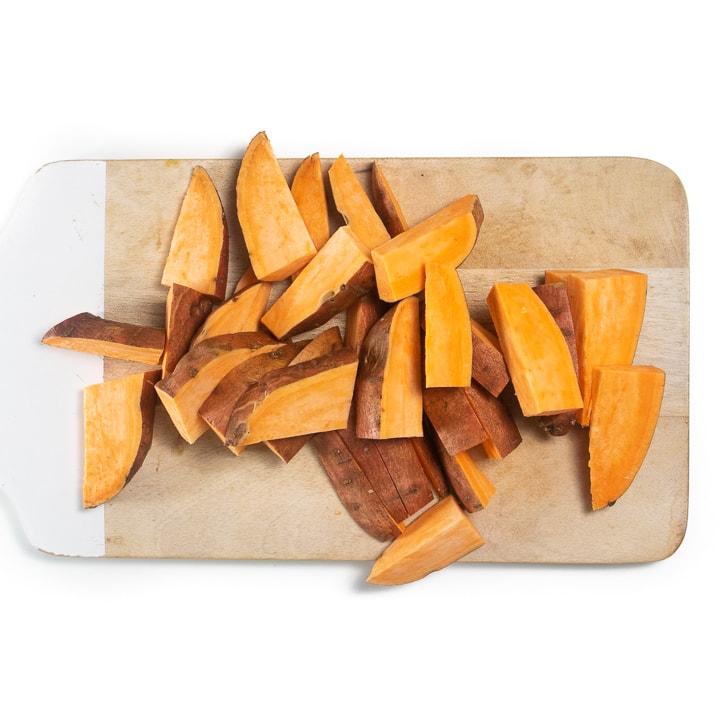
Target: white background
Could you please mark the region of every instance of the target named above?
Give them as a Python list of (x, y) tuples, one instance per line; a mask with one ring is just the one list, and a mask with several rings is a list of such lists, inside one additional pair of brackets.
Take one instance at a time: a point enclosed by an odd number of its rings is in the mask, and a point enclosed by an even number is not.
[[(69, 710), (76, 717), (285, 717), (308, 711), (313, 717), (446, 717), (465, 712), (484, 718), (521, 718), (540, 713), (554, 718), (717, 717), (718, 635), (718, 469), (709, 458), (717, 441), (712, 411), (717, 405), (717, 386), (709, 376), (717, 324), (712, 260), (718, 239), (718, 55), (710, 2), (605, 2), (593, 9), (580, 2), (389, 2), (337, 3), (264, 1), (250, 4), (216, 2), (28, 2), (5, 6), (0, 15), (0, 223), (6, 223), (26, 181), (42, 165), (53, 160), (167, 157), (235, 157), (258, 129), (267, 131), (278, 155), (295, 157), (317, 150), (323, 155), (380, 156), (632, 155), (654, 159), (671, 167), (685, 184), (690, 208), (693, 325), (691, 344), (691, 505), (687, 536), (677, 553), (661, 563), (637, 567), (453, 567), (412, 586), (384, 591), (363, 589), (365, 566), (352, 564), (62, 560), (43, 556), (29, 546), (6, 499), (0, 496), (0, 717), (35, 718)], [(24, 273), (32, 283), (32, 255), (24, 268), (0, 266), (3, 274)], [(23, 312), (3, 293), (1, 314)], [(12, 337), (2, 337), (3, 353), (12, 352)]]

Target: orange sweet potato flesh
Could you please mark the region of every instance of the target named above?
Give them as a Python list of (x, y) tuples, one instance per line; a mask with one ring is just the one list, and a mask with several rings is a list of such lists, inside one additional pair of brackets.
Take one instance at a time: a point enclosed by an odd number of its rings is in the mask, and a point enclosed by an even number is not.
[(335, 206), (338, 211), (363, 245), (370, 251), (390, 239), (388, 231), (370, 199), (344, 155), (340, 155), (333, 163), (329, 169), (328, 174)]
[(157, 393), (180, 435), (189, 443), (194, 443), (209, 428), (199, 413), (199, 409), (222, 378), (236, 366), (255, 355), (270, 352), (282, 345), (265, 333), (246, 332), (215, 336), (197, 344), (181, 358), (173, 371), (156, 384)]
[(393, 305), (368, 332), (361, 349), (356, 392), (356, 431), (359, 437), (381, 439), (419, 436), (423, 435), (422, 381), (419, 301), (416, 296), (411, 296)]
[(266, 310), (272, 288), (272, 283), (259, 281), (240, 289), (211, 312), (205, 319), (192, 340), (192, 345), (214, 336), (237, 332), (255, 332), (260, 330), (260, 319)]
[[(341, 332), (338, 326), (330, 326), (308, 342), (288, 364), (290, 366), (313, 359), (338, 350), (344, 346)], [(282, 460), (287, 463), (299, 452), (312, 435), (299, 435), (291, 437), (274, 439), (265, 441), (266, 446), (276, 454)]]
[(286, 289), (262, 316), (262, 323), (278, 340), (318, 328), (348, 307), (356, 300), (374, 287), (374, 271), (368, 253), (350, 228), (342, 225), (300, 272)]
[(522, 413), (526, 416), (553, 414), (582, 408), (583, 402), (573, 361), (564, 337), (549, 310), (527, 283), (495, 283), (487, 297), (487, 302), (513, 385)]
[(271, 371), (287, 366), (304, 347), (304, 343), (286, 343), (268, 352), (255, 355), (240, 363), (225, 374), (199, 408), (198, 413), (219, 438), (224, 446), (226, 439), (226, 431), (233, 410), (238, 398), (249, 389), (257, 385), (265, 375)]
[(162, 284), (169, 287), (174, 283), (188, 287), (221, 300), (226, 296), (229, 256), (229, 238), (227, 222), (222, 204), (214, 184), (206, 170), (199, 166), (194, 169), (183, 200), (170, 245), (161, 280)]
[(407, 230), (409, 226), (401, 206), (383, 170), (378, 163), (374, 160), (371, 171), (371, 193), (374, 204), (391, 237)]
[(484, 218), (483, 208), (477, 195), (467, 195), (451, 203), (431, 216), (375, 248), (372, 252), (379, 297), (388, 302), (394, 302), (422, 291), (425, 283), (425, 264), (432, 262), (458, 267), (474, 247)]
[(84, 455), (83, 504), (85, 508), (92, 508), (107, 502), (120, 492), (141, 467), (152, 443), (154, 419), (157, 400), (153, 386), (160, 376), (159, 369), (123, 376), (85, 387), (83, 399), (84, 423)]
[[(576, 373), (578, 372), (577, 345), (570, 305), (565, 283), (556, 282), (554, 283), (547, 283), (533, 287), (534, 291), (546, 306), (555, 320), (563, 335), (571, 355)], [(575, 421), (577, 415), (577, 411), (568, 411), (552, 415), (538, 416), (538, 424), (554, 436), (562, 436), (567, 434)]]
[(266, 134), (261, 132), (253, 137), (243, 157), (236, 183), (236, 201), (238, 218), (253, 271), (259, 280), (274, 281), (286, 279), (303, 267), (316, 252), (315, 246)]
[(454, 267), (437, 263), (428, 263), (425, 268), (424, 317), (424, 383), (426, 388), (441, 387), (465, 387), (471, 384), (473, 365), (473, 344), (470, 314), (460, 279)]
[(468, 450), (455, 454), (448, 453), (442, 443), (438, 441), (436, 447), (449, 485), (452, 489), (453, 493), (466, 512), (472, 513), (477, 512), (486, 507), (495, 493), (496, 489), (494, 485), (480, 468)]
[(358, 364), (356, 352), (350, 348), (343, 348), (337, 351), (269, 373), (255, 386), (241, 396), (234, 407), (227, 429), (226, 445), (235, 452), (247, 445), (271, 440), (347, 428)]
[(314, 245), (318, 250), (326, 243), (330, 236), (330, 223), (324, 177), (319, 153), (313, 153), (303, 160), (296, 171), (291, 184), (291, 191)]
[(88, 312), (83, 312), (62, 321), (48, 330), (41, 339), (43, 344), (107, 357), (133, 361), (151, 365), (159, 364), (165, 346), (165, 331), (160, 328), (143, 326), (105, 319)]
[(475, 526), (452, 495), (448, 496), (432, 505), (405, 528), (401, 535), (391, 542), (374, 564), (366, 580), (369, 584), (386, 585), (399, 585), (413, 582), (423, 578), (431, 573), (444, 568), (482, 546), (485, 542)]
[(618, 365), (597, 367), (593, 370), (589, 440), (589, 460), (592, 509), (598, 510), (616, 502), (630, 487), (645, 459), (659, 418), (664, 390), (665, 374), (661, 369), (651, 366)]
[(578, 422), (585, 426), (589, 424), (592, 375), (593, 368), (604, 365), (623, 365), (632, 364), (643, 323), (647, 291), (647, 276), (643, 273), (623, 269), (612, 268), (590, 271), (546, 271), (546, 282), (565, 282), (576, 336), (579, 382), (583, 400), (582, 408), (578, 415)]

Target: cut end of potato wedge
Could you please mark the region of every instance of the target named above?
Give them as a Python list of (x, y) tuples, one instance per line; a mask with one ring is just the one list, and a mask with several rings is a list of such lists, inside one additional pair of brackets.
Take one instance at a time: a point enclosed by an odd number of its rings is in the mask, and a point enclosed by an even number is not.
[(413, 582), (447, 566), (482, 546), (486, 542), (475, 526), (453, 496), (449, 495), (431, 506), (405, 528), (401, 535), (391, 542), (373, 566), (366, 580), (369, 584), (384, 585), (398, 585)]

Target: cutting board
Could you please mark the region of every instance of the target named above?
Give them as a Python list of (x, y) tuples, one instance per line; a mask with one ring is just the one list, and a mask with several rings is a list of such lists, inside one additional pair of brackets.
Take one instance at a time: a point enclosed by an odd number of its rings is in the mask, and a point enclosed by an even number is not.
[[(174, 224), (193, 166), (204, 165), (216, 183), (228, 216), (232, 245), (230, 283), (248, 266), (234, 209), (234, 187), (240, 159), (190, 160), (76, 161), (48, 164), (31, 178), (0, 239), (10, 278), (3, 288), (3, 321), (14, 352), (1, 381), (8, 411), (3, 421), (1, 486), (17, 512), (30, 544), (44, 552), (71, 556), (374, 560), (385, 546), (362, 532), (338, 501), (309, 445), (287, 464), (259, 445), (236, 458), (209, 432), (191, 446), (178, 437), (162, 407), (158, 405), (153, 446), (141, 470), (117, 497), (99, 509), (82, 510), (82, 387), (129, 370), (127, 364), (40, 345), (42, 334), (59, 320), (85, 310), (110, 318), (163, 326), (165, 289), (158, 284)], [(489, 506), (472, 516), (487, 544), (464, 558), (464, 562), (547, 563), (631, 563), (665, 559), (679, 547), (686, 529), (688, 502), (688, 209), (682, 183), (672, 171), (656, 162), (635, 158), (379, 158), (410, 224), (417, 222), (463, 194), (477, 193), (486, 213), (476, 247), (459, 270), (472, 315), (482, 323), (490, 321), (484, 299), (494, 281), (541, 282), (544, 269), (619, 267), (644, 271), (649, 277), (648, 304), (635, 362), (659, 366), (668, 373), (662, 413), (647, 459), (630, 489), (614, 506), (594, 513), (590, 508), (586, 429), (576, 428), (567, 437), (553, 438), (516, 413), (524, 442), (505, 460), (476, 459), (498, 489)], [(367, 189), (372, 159), (351, 159), (351, 164)], [(282, 168), (290, 179), (300, 160), (282, 159)]]

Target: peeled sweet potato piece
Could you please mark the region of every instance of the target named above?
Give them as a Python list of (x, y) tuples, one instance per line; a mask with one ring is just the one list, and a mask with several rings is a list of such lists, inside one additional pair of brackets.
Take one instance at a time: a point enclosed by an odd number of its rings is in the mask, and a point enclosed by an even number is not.
[(328, 172), (329, 179), (335, 206), (338, 211), (363, 245), (370, 251), (390, 238), (389, 233), (371, 201), (345, 157), (341, 154), (333, 163)]
[(141, 467), (152, 443), (154, 419), (157, 400), (153, 386), (160, 376), (159, 369), (123, 376), (85, 387), (83, 400), (84, 422), (84, 457), (83, 502), (85, 508), (92, 508), (107, 502), (120, 492)]
[(254, 387), (250, 389), (239, 398), (232, 413), (227, 429), (226, 446), (235, 451), (247, 445), (264, 441), (328, 431), (347, 427), (358, 363), (356, 352), (350, 348), (343, 348), (317, 358), (269, 373)]
[(451, 266), (432, 262), (425, 265), (424, 320), (424, 383), (426, 388), (441, 387), (469, 387), (472, 377), (473, 352), (471, 320), (463, 288), (456, 270)]
[(484, 539), (453, 496), (449, 495), (431, 506), (405, 528), (401, 534), (391, 542), (374, 564), (367, 578), (368, 583), (380, 585), (396, 585), (409, 583), (423, 578), (435, 571), (442, 569), (483, 545)]
[(42, 344), (112, 358), (134, 361), (151, 365), (159, 364), (165, 344), (165, 333), (163, 329), (110, 320), (98, 316), (88, 312), (83, 312), (66, 319), (49, 329), (42, 338)]
[(359, 437), (382, 439), (419, 436), (423, 434), (422, 382), (419, 301), (416, 296), (411, 296), (393, 305), (368, 332), (361, 349), (356, 392), (356, 431)]
[(326, 243), (330, 236), (330, 224), (327, 199), (321, 162), (319, 153), (313, 153), (304, 159), (295, 172), (291, 185), (291, 191), (314, 245), (318, 250)]
[(398, 200), (378, 162), (374, 160), (371, 171), (371, 192), (373, 201), (379, 215), (383, 221), (391, 237), (395, 236), (408, 229), (409, 225)]
[(589, 460), (592, 509), (597, 510), (613, 504), (630, 487), (645, 459), (659, 418), (664, 390), (665, 374), (661, 369), (651, 366), (618, 365), (593, 368), (590, 427), (589, 432)]
[(231, 369), (254, 355), (270, 352), (282, 345), (265, 333), (246, 332), (218, 336), (210, 338), (196, 345), (181, 358), (172, 372), (155, 385), (157, 393), (180, 435), (189, 443), (193, 443), (209, 428), (199, 413), (200, 407), (220, 381)]
[(316, 248), (265, 132), (260, 132), (253, 137), (242, 159), (236, 183), (237, 215), (253, 270), (258, 280), (275, 281), (286, 279), (299, 270), (315, 255)]
[(379, 297), (388, 302), (394, 302), (422, 291), (425, 283), (425, 264), (432, 262), (457, 267), (468, 255), (476, 243), (480, 227), (485, 216), (479, 199), (476, 195), (466, 195), (448, 205), (421, 222), (373, 249), (371, 253), (375, 269)]
[(471, 318), (472, 356), (472, 376), (475, 381), (497, 398), (511, 380), (496, 336), (476, 321)]
[(313, 446), (339, 499), (356, 523), (377, 540), (386, 541), (399, 536), (404, 527), (403, 523), (394, 520), (364, 473), (337, 432), (323, 432), (315, 435), (312, 439)]
[(238, 332), (255, 332), (260, 330), (260, 319), (266, 310), (272, 288), (272, 284), (268, 282), (258, 281), (237, 291), (229, 298), (212, 310), (205, 319), (192, 340), (192, 345), (214, 336)]
[(583, 400), (582, 410), (577, 414), (578, 423), (585, 426), (590, 422), (590, 400), (593, 368), (604, 365), (630, 365), (633, 361), (644, 318), (647, 289), (647, 277), (644, 273), (622, 269), (611, 268), (591, 271), (546, 271), (545, 282), (564, 282), (567, 290), (576, 338), (579, 382)]
[(213, 296), (205, 294), (191, 288), (174, 282), (168, 291), (166, 298), (165, 334), (166, 336), (165, 347), (162, 359), (162, 372), (163, 378), (172, 372), (180, 359), (188, 350), (199, 328), (212, 311), (215, 303)]
[(344, 310), (357, 299), (374, 287), (374, 270), (367, 251), (348, 227), (342, 225), (293, 280), (262, 317), (262, 324), (279, 339), (284, 338), (317, 328)]
[(168, 287), (177, 284), (188, 287), (221, 300), (225, 298), (227, 282), (229, 257), (229, 235), (224, 209), (212, 179), (204, 168), (197, 166), (193, 170), (176, 223), (160, 283)]
[(487, 296), (487, 302), (520, 407), (525, 416), (552, 414), (581, 408), (583, 404), (575, 368), (563, 334), (545, 305), (527, 283), (495, 283)]

